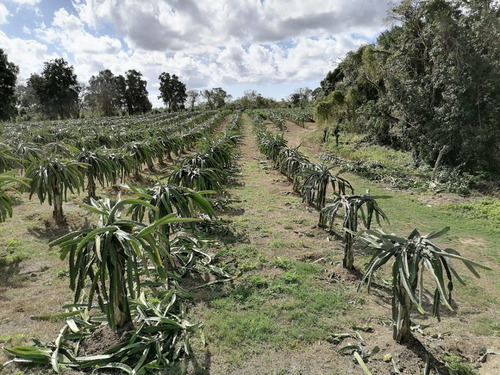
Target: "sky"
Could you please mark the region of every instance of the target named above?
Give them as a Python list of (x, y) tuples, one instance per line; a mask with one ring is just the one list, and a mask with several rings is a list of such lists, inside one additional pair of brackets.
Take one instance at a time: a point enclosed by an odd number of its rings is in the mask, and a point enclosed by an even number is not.
[(62, 57), (73, 67), (80, 83), (87, 84), (90, 77), (108, 68), (116, 75), (123, 74), (131, 68), (141, 72), (146, 80), (150, 99), (154, 107), (162, 107), (158, 89), (159, 83), (158, 76), (163, 72), (177, 75), (190, 91), (221, 87), (236, 100), (249, 90), (254, 90), (266, 97), (285, 99), (301, 88), (316, 89), (329, 70), (333, 70), (348, 51), (357, 49), (361, 45), (373, 42), (380, 33), (389, 27), (385, 21), (390, 4), (388, 0), (1, 0), (0, 5), (0, 46), (7, 55), (9, 61), (20, 67), (18, 82), (22, 83), (34, 73), (41, 73), (44, 63)]

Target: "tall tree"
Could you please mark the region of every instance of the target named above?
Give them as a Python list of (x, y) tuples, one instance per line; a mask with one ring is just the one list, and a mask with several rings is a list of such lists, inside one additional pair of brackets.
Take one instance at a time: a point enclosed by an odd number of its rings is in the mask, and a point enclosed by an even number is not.
[(308, 88), (301, 88), (297, 90), (296, 91), (296, 92), (290, 95), (290, 100), (294, 106), (299, 106), (303, 107), (308, 104), (311, 98), (312, 92), (312, 90)]
[(213, 88), (210, 90), (205, 90), (201, 93), (205, 98), (210, 109), (222, 108), (226, 103), (226, 99), (228, 98), (228, 95), (226, 91), (219, 87), (217, 88)]
[[(396, 15), (403, 23), (396, 50), (388, 61), (387, 67), (396, 74), (387, 78), (388, 96), (402, 120), (399, 124), (403, 135), (416, 160), (432, 164), (436, 162), (440, 152), (445, 147), (449, 150), (443, 158), (444, 163), (454, 166), (462, 165), (469, 170), (487, 169), (499, 171), (500, 131), (497, 124), (500, 113), (500, 48), (498, 44), (500, 25), (500, 5), (493, 0), (459, 1), (432, 0), (418, 3), (405, 2), (396, 9)], [(490, 38), (489, 33), (496, 34)]]
[(34, 90), (43, 113), (50, 119), (78, 117), (79, 111), (79, 93), (81, 88), (77, 81), (77, 77), (72, 66), (70, 66), (64, 59), (60, 58), (45, 63), (41, 75), (36, 74), (32, 74), (28, 81), (28, 86)]
[(16, 89), (17, 76), (19, 72), (19, 68), (13, 63), (8, 61), (7, 56), (0, 47), (0, 120), (4, 120), (13, 117), (16, 113), (15, 101), (16, 99), (15, 93)]
[(178, 77), (175, 74), (171, 75), (168, 73), (162, 72), (159, 77), (160, 83), (160, 96), (157, 98), (161, 98), (167, 108), (173, 111), (177, 111), (185, 108), (184, 104), (187, 98), (186, 85), (180, 81)]
[[(392, 16), (399, 24), (380, 35), (375, 45), (366, 45), (348, 54), (335, 70), (320, 83), (324, 92), (340, 91), (345, 97), (343, 118), (352, 131), (368, 133), (372, 139), (379, 143), (411, 151), (415, 162), (433, 165), (443, 164), (471, 171), (479, 170), (500, 171), (500, 129), (497, 124), (500, 113), (500, 46), (498, 42), (500, 26), (500, 4), (493, 0), (429, 0), (425, 1), (405, 0), (393, 10)], [(323, 100), (316, 103), (325, 107), (327, 103)]]
[(129, 114), (130, 115), (145, 113), (151, 109), (152, 105), (148, 98), (148, 92), (146, 88), (147, 84), (147, 81), (142, 79), (142, 73), (132, 69), (125, 72), (125, 77), (121, 76), (117, 77), (117, 84), (119, 91), (123, 98)]
[(111, 116), (116, 114), (121, 108), (121, 96), (119, 90), (119, 83), (117, 77), (108, 69), (100, 71), (98, 75), (90, 77), (88, 91), (85, 97), (86, 104), (94, 111), (106, 116)]
[(187, 96), (187, 100), (189, 104), (190, 109), (194, 109), (194, 107), (200, 95), (200, 92), (196, 90), (190, 90), (186, 92)]

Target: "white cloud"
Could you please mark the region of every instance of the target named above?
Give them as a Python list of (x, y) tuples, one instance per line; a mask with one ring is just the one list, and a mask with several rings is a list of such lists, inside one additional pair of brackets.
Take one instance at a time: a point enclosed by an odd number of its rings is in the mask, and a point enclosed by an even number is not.
[(26, 5), (33, 6), (38, 4), (42, 1), (40, 0), (9, 0), (12, 2), (16, 4), (22, 5)]
[(74, 5), (78, 10), (82, 21), (95, 28), (104, 23), (111, 23), (119, 34), (135, 48), (151, 50), (189, 50), (190, 46), (222, 46), (229, 42), (246, 43), (265, 43), (278, 41), (293, 36), (307, 36), (327, 32), (353, 32), (371, 37), (380, 30), (382, 20), (387, 9), (378, 2), (363, 0), (352, 0), (348, 3), (340, 0), (317, 0), (301, 1), (266, 0), (262, 2), (257, 0), (228, 0), (212, 1), (172, 0), (168, 1), (144, 0), (140, 2), (133, 0), (89, 0), (85, 2), (81, 1)]
[(20, 73), (18, 79), (20, 83), (29, 78), (32, 73), (40, 73), (43, 68), (43, 62), (51, 60), (58, 57), (48, 53), (48, 49), (46, 45), (42, 44), (35, 40), (28, 40), (17, 38), (10, 38), (0, 30), (0, 44), (8, 56), (8, 60), (20, 67)]
[(122, 45), (119, 40), (105, 35), (97, 37), (85, 31), (83, 22), (75, 16), (70, 14), (64, 9), (60, 9), (54, 13), (54, 19), (50, 28), (45, 27), (37, 30), (38, 36), (47, 42), (55, 42), (60, 44), (65, 51), (74, 54), (82, 53), (95, 55), (104, 54), (115, 54), (121, 51)]
[(9, 11), (5, 5), (1, 4), (0, 5), (0, 24), (4, 24), (7, 23), (7, 18), (9, 15), (10, 14)]
[[(84, 82), (103, 69), (109, 69), (115, 74), (122, 74), (130, 68), (142, 72), (147, 81), (151, 100), (158, 105), (158, 75), (163, 72), (175, 74), (191, 89), (232, 86), (237, 87), (279, 84), (296, 85), (306, 82), (318, 85), (327, 72), (335, 66), (331, 63), (361, 44), (363, 40), (371, 40), (382, 30), (387, 5), (373, 0), (352, 0), (348, 3), (341, 0), (215, 0), (209, 1), (180, 0), (72, 0), (73, 9), (61, 2), (61, 8), (52, 15), (46, 13), (45, 21), (37, 30), (24, 29), (30, 40), (10, 39), (0, 34), (0, 45), (9, 44), (9, 57), (15, 54), (22, 71), (30, 73), (40, 71), (44, 61), (62, 56), (74, 67), (80, 81)], [(18, 4), (38, 4), (35, 0), (16, 0)], [(22, 50), (26, 44), (31, 46), (30, 54)], [(43, 2), (39, 5), (42, 11), (47, 12)]]

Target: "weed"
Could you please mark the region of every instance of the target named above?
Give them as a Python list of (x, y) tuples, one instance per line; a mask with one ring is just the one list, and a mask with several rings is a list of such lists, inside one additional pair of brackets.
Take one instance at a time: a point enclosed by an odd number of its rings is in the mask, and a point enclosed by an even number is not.
[(483, 219), (488, 221), (492, 225), (498, 227), (500, 224), (500, 201), (492, 199), (483, 199), (476, 203), (456, 204), (449, 204), (445, 206), (446, 210), (454, 213), (465, 218), (473, 220)]
[(294, 264), (291, 260), (287, 259), (284, 259), (280, 257), (276, 257), (275, 259), (274, 257), (274, 266), (283, 270), (290, 270), (294, 268)]
[(448, 354), (443, 356), (443, 360), (449, 372), (449, 375), (475, 375), (476, 373), (473, 368), (471, 364), (467, 362), (462, 358), (458, 356), (452, 354)]

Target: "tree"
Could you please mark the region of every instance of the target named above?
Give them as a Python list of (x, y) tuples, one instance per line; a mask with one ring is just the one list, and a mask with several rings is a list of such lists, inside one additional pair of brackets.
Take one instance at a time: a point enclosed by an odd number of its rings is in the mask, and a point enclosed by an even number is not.
[(328, 72), (326, 76), (320, 83), (320, 85), (323, 91), (324, 96), (326, 96), (336, 89), (338, 83), (342, 82), (343, 78), (344, 78), (344, 74), (340, 67), (338, 66), (332, 71)]
[(308, 88), (301, 88), (297, 90), (296, 91), (296, 92), (290, 95), (290, 99), (291, 103), (295, 106), (299, 106), (303, 107), (307, 105), (309, 102), (311, 98), (312, 94), (312, 90)]
[(239, 106), (245, 109), (250, 109), (265, 108), (269, 107), (273, 100), (271, 99), (264, 98), (261, 94), (254, 90), (246, 90), (244, 94), (240, 99), (236, 101)]
[(88, 91), (85, 97), (86, 104), (93, 110), (105, 116), (113, 116), (121, 109), (122, 103), (122, 97), (119, 90), (120, 86), (119, 85), (118, 78), (108, 69), (102, 71), (96, 76), (92, 76), (89, 81)]
[[(349, 126), (350, 131), (367, 133), (377, 143), (412, 152), (415, 164), (439, 165), (438, 158), (441, 164), (473, 171), (480, 170), (498, 172), (500, 168), (499, 148), (500, 140), (500, 129), (497, 125), (500, 111), (500, 49), (497, 32), (500, 28), (500, 4), (495, 0), (457, 1), (439, 0), (417, 1), (405, 0), (395, 7), (391, 16), (398, 24), (381, 34), (374, 45), (366, 45), (347, 54), (334, 71), (329, 73), (321, 83), (324, 94), (339, 91), (345, 96), (344, 126)], [(440, 150), (448, 150), (445, 155)]]
[(135, 70), (129, 70), (125, 73), (125, 77), (121, 76), (117, 77), (117, 84), (119, 91), (130, 116), (139, 113), (145, 113), (151, 109), (152, 105), (148, 98), (148, 92), (146, 88), (147, 82), (142, 79), (142, 73)]
[(21, 108), (19, 110), (20, 114), (33, 113), (40, 111), (40, 105), (37, 94), (32, 86), (25, 84), (20, 84), (16, 86), (16, 90), (17, 104)]
[(34, 90), (42, 112), (50, 119), (78, 117), (79, 111), (79, 93), (81, 88), (77, 81), (77, 77), (72, 66), (69, 66), (65, 59), (60, 58), (45, 63), (41, 75), (36, 74), (32, 74), (28, 81), (28, 86)]
[(187, 96), (187, 100), (189, 104), (190, 109), (194, 109), (194, 107), (200, 95), (200, 92), (196, 90), (190, 90), (186, 92)]
[[(160, 83), (160, 96), (157, 98), (161, 98), (167, 108), (173, 111), (177, 111), (184, 108), (184, 104), (187, 98), (186, 89), (186, 85), (180, 81), (178, 77), (174, 73), (172, 76), (168, 73), (162, 72), (159, 77)], [(194, 106), (194, 103), (191, 104)]]
[(6, 120), (15, 116), (17, 111), (15, 106), (16, 98), (15, 92), (16, 88), (17, 76), (19, 72), (18, 66), (8, 61), (7, 56), (0, 47), (0, 120)]
[(228, 95), (226, 91), (219, 87), (217, 88), (213, 88), (210, 90), (205, 90), (201, 93), (205, 98), (210, 109), (214, 109), (221, 108), (226, 104), (225, 102), (228, 97)]

